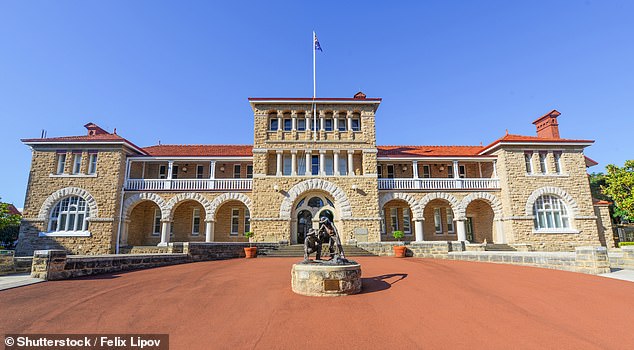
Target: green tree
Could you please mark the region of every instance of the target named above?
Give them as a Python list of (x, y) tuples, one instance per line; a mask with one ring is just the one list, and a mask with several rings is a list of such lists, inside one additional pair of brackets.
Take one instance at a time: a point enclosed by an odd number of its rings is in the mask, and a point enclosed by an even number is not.
[[(605, 194), (609, 196), (624, 219), (631, 221), (634, 217), (634, 193), (632, 192), (634, 188), (634, 160), (628, 160), (622, 168), (611, 164), (606, 167), (607, 173), (605, 176), (605, 185), (601, 186), (601, 188)], [(615, 214), (618, 212), (615, 209)]]
[(13, 243), (18, 237), (20, 223), (21, 219), (21, 215), (10, 214), (9, 209), (9, 204), (0, 202), (0, 246), (9, 249), (13, 248)]

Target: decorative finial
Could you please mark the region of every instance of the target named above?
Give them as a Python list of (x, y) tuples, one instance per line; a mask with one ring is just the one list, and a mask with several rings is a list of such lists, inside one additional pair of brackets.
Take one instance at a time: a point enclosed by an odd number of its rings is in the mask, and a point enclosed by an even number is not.
[(117, 130), (115, 127), (113, 133), (114, 134), (116, 135), (117, 134)]
[(509, 135), (509, 132), (507, 128), (506, 131), (506, 135)]

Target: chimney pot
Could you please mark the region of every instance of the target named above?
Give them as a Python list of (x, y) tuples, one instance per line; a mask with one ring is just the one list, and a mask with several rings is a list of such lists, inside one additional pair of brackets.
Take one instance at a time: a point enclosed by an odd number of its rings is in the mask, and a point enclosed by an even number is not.
[(557, 117), (561, 115), (557, 110), (552, 110), (552, 111), (537, 119), (532, 123), (536, 126), (537, 136), (540, 138), (559, 139), (560, 137), (558, 126)]

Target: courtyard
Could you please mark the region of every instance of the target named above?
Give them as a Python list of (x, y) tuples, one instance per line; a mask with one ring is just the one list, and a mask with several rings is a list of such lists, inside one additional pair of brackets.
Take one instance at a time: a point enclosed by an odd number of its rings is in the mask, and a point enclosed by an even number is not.
[(470, 349), (512, 348), (517, 349), (551, 348), (555, 349), (622, 349), (634, 346), (634, 335), (628, 330), (634, 318), (627, 304), (634, 292), (634, 283), (576, 273), (510, 265), (416, 258), (359, 257), (363, 272), (363, 292), (357, 295), (333, 298), (306, 297), (294, 294), (290, 288), (290, 267), (298, 258), (235, 259), (178, 265), (124, 273), (42, 283), (0, 291), (0, 329), (5, 333), (169, 333), (171, 349), (306, 349), (331, 347), (357, 349), (391, 348)]

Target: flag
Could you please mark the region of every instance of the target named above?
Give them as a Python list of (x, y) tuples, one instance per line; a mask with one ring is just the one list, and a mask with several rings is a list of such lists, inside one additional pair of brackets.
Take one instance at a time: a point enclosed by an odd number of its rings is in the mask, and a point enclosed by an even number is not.
[(315, 33), (314, 38), (314, 49), (323, 52), (322, 48), (321, 47), (317, 37)]

